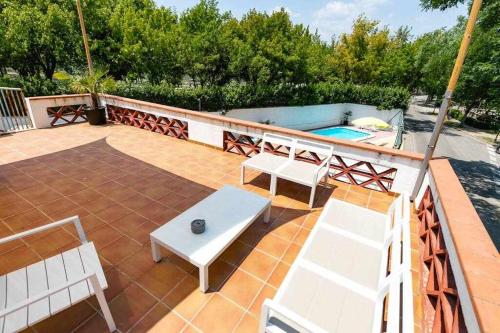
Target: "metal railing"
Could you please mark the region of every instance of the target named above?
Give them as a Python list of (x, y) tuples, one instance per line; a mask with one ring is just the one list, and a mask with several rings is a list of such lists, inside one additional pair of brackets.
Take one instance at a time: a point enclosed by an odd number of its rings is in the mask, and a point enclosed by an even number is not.
[(393, 148), (398, 149), (400, 149), (403, 141), (404, 125), (404, 113), (402, 110), (399, 114), (399, 119), (397, 129), (397, 134), (395, 142)]
[(34, 128), (33, 123), (28, 110), (22, 90), (19, 88), (8, 88), (0, 87), (0, 132), (14, 132), (26, 130)]

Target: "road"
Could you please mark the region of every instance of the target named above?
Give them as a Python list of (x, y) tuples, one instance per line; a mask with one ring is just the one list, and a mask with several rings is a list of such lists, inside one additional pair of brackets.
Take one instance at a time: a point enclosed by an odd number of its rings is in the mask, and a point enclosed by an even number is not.
[[(500, 180), (498, 163), (499, 157), (491, 146), (472, 136), (463, 130), (445, 126), (437, 144), (434, 156), (448, 157), (463, 186), (496, 246), (500, 250), (500, 205), (499, 184)], [(418, 101), (411, 105), (405, 117), (405, 123), (404, 150), (424, 153), (435, 123), (436, 115), (432, 115), (433, 109), (419, 105)]]

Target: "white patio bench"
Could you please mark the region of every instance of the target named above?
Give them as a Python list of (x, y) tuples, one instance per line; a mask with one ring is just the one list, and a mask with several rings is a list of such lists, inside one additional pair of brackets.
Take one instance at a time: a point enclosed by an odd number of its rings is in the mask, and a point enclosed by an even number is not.
[(43, 320), (95, 294), (110, 331), (115, 331), (116, 327), (103, 292), (108, 286), (93, 242), (88, 242), (78, 217), (74, 216), (69, 218), (4, 238), (0, 240), (0, 245), (9, 242), (70, 223), (74, 224), (82, 244), (75, 248), (28, 266), (9, 273), (0, 277), (0, 333), (18, 332)]
[[(270, 191), (272, 195), (276, 195), (277, 189), (277, 178), (286, 179), (290, 181), (311, 187), (309, 207), (313, 207), (316, 188), (323, 177), (326, 183), (329, 170), (330, 162), (333, 155), (333, 147), (328, 145), (269, 133), (265, 133), (262, 140), (261, 149), (260, 153), (241, 163), (241, 184), (244, 184), (245, 168), (251, 168), (271, 175)], [(305, 151), (315, 154), (320, 160), (319, 164), (314, 164), (296, 159), (296, 155), (303, 151)], [(287, 147), (287, 153), (282, 150), (282, 155), (278, 155), (266, 152), (266, 145), (272, 144), (278, 147)]]
[[(387, 296), (387, 323), (386, 332), (413, 332), (413, 303), (410, 264), (409, 203), (405, 194), (394, 201), (384, 219), (380, 220), (381, 214), (353, 205), (343, 210), (335, 211), (339, 206), (338, 201), (333, 199), (328, 202), (317, 222), (273, 300), (268, 299), (263, 303), (260, 332), (381, 332), (384, 313), (384, 301)], [(358, 209), (351, 222), (355, 227), (345, 225), (341, 220), (349, 217), (342, 214), (349, 210), (353, 212)], [(381, 231), (372, 228), (367, 232), (362, 229), (370, 222), (384, 225)]]

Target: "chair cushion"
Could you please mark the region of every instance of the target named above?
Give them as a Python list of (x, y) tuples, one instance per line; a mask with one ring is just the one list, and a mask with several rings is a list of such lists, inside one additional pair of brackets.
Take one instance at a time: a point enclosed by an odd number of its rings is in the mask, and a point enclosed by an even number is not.
[(320, 229), (310, 237), (312, 237), (309, 247), (304, 252), (303, 259), (310, 261), (334, 273), (344, 276), (350, 280), (360, 284), (373, 290), (377, 290), (381, 272), (382, 251), (331, 231), (324, 229)]
[(384, 214), (346, 202), (334, 199), (330, 199), (330, 202), (322, 213), (324, 217), (322, 221), (327, 224), (338, 228), (350, 233), (366, 238), (375, 242), (382, 243), (388, 230), (388, 225), (387, 216)]
[(265, 152), (256, 155), (244, 161), (242, 165), (246, 167), (256, 169), (260, 171), (268, 173), (272, 173), (285, 164), (289, 159), (286, 157)]
[[(314, 164), (295, 160), (291, 160), (287, 163), (277, 171), (277, 176), (288, 180), (310, 186), (314, 185), (314, 177), (317, 171), (318, 166)], [(320, 181), (319, 176), (316, 182)]]
[(343, 287), (328, 279), (299, 266), (294, 272), (288, 281), (287, 290), (277, 302), (292, 311), (328, 332), (371, 332), (373, 324), (375, 309), (375, 303), (368, 299), (348, 289)]

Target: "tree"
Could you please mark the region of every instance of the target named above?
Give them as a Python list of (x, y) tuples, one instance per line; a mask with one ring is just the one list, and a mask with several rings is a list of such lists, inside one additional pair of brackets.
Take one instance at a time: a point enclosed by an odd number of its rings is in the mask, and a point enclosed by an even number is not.
[[(482, 7), (463, 68), (454, 96), (454, 100), (465, 107), (464, 121), (471, 111), (480, 107), (499, 110), (500, 102), (500, 36), (499, 29), (500, 5), (498, 1), (485, 0)], [(431, 95), (438, 96), (444, 92), (446, 87), (465, 27), (465, 18), (460, 18), (456, 26), (447, 31), (441, 30), (424, 36), (418, 40), (420, 53), (418, 58), (420, 62), (425, 63), (421, 66), (422, 78), (422, 89)], [(426, 9), (438, 8), (443, 10), (464, 2), (464, 0), (421, 0), (422, 6)]]
[(498, 110), (500, 106), (500, 33), (494, 28), (484, 31), (480, 25), (476, 29), (473, 35), (472, 41), (455, 94), (455, 99), (465, 106), (464, 121), (472, 110), (481, 107), (488, 109), (489, 108)]
[(451, 73), (458, 49), (460, 41), (460, 27), (448, 31), (441, 29), (423, 35), (415, 43), (417, 49), (416, 54), (416, 66), (419, 72), (419, 80), (418, 85), (421, 90), (428, 95), (428, 100), (430, 101), (444, 93)]
[(198, 4), (182, 13), (179, 20), (179, 44), (180, 48), (179, 55), (179, 60), (182, 67), (185, 72), (191, 79), (194, 85), (202, 85), (200, 86), (222, 84), (228, 81), (229, 51), (231, 47), (226, 38), (227, 36), (224, 32), (224, 26), (231, 18), (229, 13), (220, 13), (215, 0), (201, 0)]
[(415, 57), (416, 51), (415, 44), (410, 41), (410, 29), (407, 27), (400, 27), (390, 41), (385, 56), (380, 65), (380, 70), (379, 79), (377, 83), (384, 86), (399, 86), (406, 87), (411, 90), (415, 90), (418, 86), (418, 70), (415, 64)]
[(301, 25), (294, 25), (290, 19), (289, 14), (282, 9), (269, 14), (250, 10), (239, 22), (234, 19), (226, 26), (233, 46), (230, 51), (230, 70), (233, 78), (254, 84), (297, 83), (304, 83), (320, 81), (326, 74), (325, 68), (327, 51), (327, 45), (320, 40), (319, 35), (310, 33), (308, 29)]
[(182, 73), (178, 59), (178, 46), (179, 42), (177, 24), (177, 15), (169, 9), (156, 7), (155, 3), (150, 0), (118, 0), (116, 5), (109, 19), (109, 26), (113, 43), (113, 47), (116, 51), (114, 58), (110, 59), (114, 69), (113, 74), (118, 77), (125, 77), (133, 79), (147, 79), (155, 83), (165, 80), (176, 84), (182, 79)]
[(361, 15), (354, 23), (351, 34), (342, 34), (334, 46), (330, 64), (332, 73), (343, 80), (350, 81), (357, 83), (375, 83), (379, 81), (381, 60), (385, 58), (389, 46), (391, 42), (389, 38), (389, 31), (387, 28), (379, 29), (377, 21), (372, 21)]
[(457, 6), (459, 4), (463, 4), (465, 0), (420, 0), (420, 1), (422, 8), (427, 9), (425, 10), (436, 9), (444, 10), (446, 9)]
[(81, 63), (81, 56), (80, 37), (75, 14), (75, 7), (73, 2), (68, 0), (61, 0), (57, 1), (43, 0), (32, 2), (17, 0), (0, 0), (0, 7), (4, 8), (0, 11), (0, 26), (3, 31), (2, 49), (1, 54), (8, 55), (7, 64), (23, 75), (38, 75), (43, 74), (46, 78), (51, 79), (57, 67), (71, 67)]

